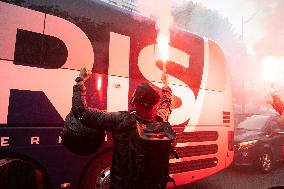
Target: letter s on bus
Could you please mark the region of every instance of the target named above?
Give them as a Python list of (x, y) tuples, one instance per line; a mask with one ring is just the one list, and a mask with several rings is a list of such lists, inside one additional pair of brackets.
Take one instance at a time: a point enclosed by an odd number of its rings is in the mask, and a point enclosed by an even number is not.
[[(93, 49), (89, 39), (81, 29), (72, 23), (61, 18), (25, 8), (2, 2), (0, 2), (0, 26), (0, 72), (1, 80), (6, 81), (1, 83), (0, 88), (0, 123), (5, 124), (7, 123), (8, 108), (9, 103), (10, 89), (28, 90), (35, 91), (43, 91), (53, 105), (61, 116), (64, 119), (69, 112), (71, 107), (71, 100), (61, 100), (64, 99), (71, 99), (72, 93), (73, 80), (78, 74), (78, 70), (82, 67), (92, 68), (94, 57)], [(14, 58), (15, 48), (17, 29), (20, 29), (37, 33), (53, 36), (63, 41), (67, 48), (68, 53), (68, 57), (62, 68), (69, 68), (67, 69), (47, 69), (25, 66), (17, 65), (13, 64)]]
[[(176, 125), (186, 122), (191, 116), (192, 108), (195, 102), (194, 92), (182, 81), (170, 75), (169, 76), (169, 82), (178, 85), (171, 85), (172, 90), (174, 95), (180, 98), (182, 102), (182, 106), (173, 110), (170, 116), (169, 121), (171, 124)], [(159, 81), (162, 74), (162, 70), (160, 70), (156, 65), (156, 60), (152, 57), (156, 57), (155, 53), (155, 49), (159, 49), (153, 44), (147, 46), (142, 49), (139, 55), (138, 60), (138, 66), (141, 72), (146, 79), (150, 81)], [(169, 56), (168, 60), (176, 63), (188, 68), (189, 66), (189, 61), (190, 55), (176, 48), (170, 46), (169, 51)], [(163, 84), (159, 83), (153, 82), (151, 83), (161, 88)]]

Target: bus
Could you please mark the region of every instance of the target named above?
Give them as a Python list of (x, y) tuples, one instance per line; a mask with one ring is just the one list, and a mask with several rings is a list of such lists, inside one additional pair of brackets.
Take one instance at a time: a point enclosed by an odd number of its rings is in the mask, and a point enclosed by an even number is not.
[[(129, 109), (129, 98), (138, 84), (145, 81), (151, 82), (158, 91), (162, 86), (161, 78), (162, 68), (156, 56), (156, 37), (155, 20), (127, 10), (96, 0), (43, 1), (31, 0), (0, 0), (0, 150), (0, 176), (7, 176), (5, 171), (12, 165), (20, 170), (27, 166), (35, 172), (37, 188), (107, 188), (113, 147), (111, 136), (108, 132), (101, 148), (89, 155), (81, 155), (70, 152), (61, 143), (60, 133), (64, 124), (64, 119), (71, 109), (72, 89), (81, 67), (85, 67), (93, 72), (87, 83), (87, 101), (89, 106), (112, 112)], [(233, 159), (233, 119), (231, 89), (229, 71), (222, 49), (214, 41), (191, 33), (179, 28), (170, 27), (170, 44), (167, 71), (169, 78), (169, 84), (173, 92), (173, 110), (169, 120), (177, 135), (174, 145), (179, 156), (178, 160), (171, 156), (170, 163), (170, 173), (178, 186), (193, 182), (207, 177), (228, 167)], [(18, 174), (11, 178), (17, 180)]]

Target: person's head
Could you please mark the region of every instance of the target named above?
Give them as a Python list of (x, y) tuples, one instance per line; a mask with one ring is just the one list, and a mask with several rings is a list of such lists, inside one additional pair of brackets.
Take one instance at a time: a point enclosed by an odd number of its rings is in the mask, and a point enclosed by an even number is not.
[(133, 94), (131, 100), (131, 105), (135, 107), (136, 111), (138, 114), (139, 115), (146, 119), (151, 119), (155, 118), (157, 109), (158, 102), (160, 101), (160, 97), (158, 93), (153, 89), (149, 83), (148, 83), (145, 82), (138, 85)]

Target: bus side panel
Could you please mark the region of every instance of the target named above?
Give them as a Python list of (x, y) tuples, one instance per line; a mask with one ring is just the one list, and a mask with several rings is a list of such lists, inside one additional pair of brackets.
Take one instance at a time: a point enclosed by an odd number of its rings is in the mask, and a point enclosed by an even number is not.
[[(138, 15), (133, 17), (132, 12), (122, 11), (99, 2), (76, 1), (68, 2), (51, 0), (46, 2), (38, 1), (22, 3), (24, 6), (32, 10), (1, 2), (0, 6), (5, 8), (5, 13), (11, 11), (7, 22), (2, 21), (5, 27), (0, 27), (0, 33), (3, 37), (7, 32), (17, 37), (5, 43), (0, 41), (0, 49), (11, 49), (4, 55), (0, 55), (0, 74), (7, 83), (0, 86), (0, 100), (4, 99), (0, 104), (1, 115), (0, 122), (7, 124), (7, 116), (13, 117), (8, 110), (11, 89), (38, 92), (42, 91), (46, 97), (60, 116), (62, 121), (70, 110), (71, 106), (72, 86), (80, 68), (85, 66), (92, 69), (93, 74), (86, 84), (88, 93), (87, 100), (89, 106), (110, 111), (124, 110), (128, 109), (128, 100), (138, 84), (144, 81), (151, 81), (158, 91), (162, 86), (160, 79), (162, 71), (162, 65), (157, 60), (157, 55), (155, 21)], [(173, 100), (174, 108), (170, 118), (170, 122), (178, 132), (176, 147), (181, 151), (181, 158), (177, 160), (171, 160), (171, 170), (178, 185), (183, 184), (206, 177), (226, 167), (225, 156), (230, 163), (232, 156), (228, 149), (228, 132), (232, 130), (232, 116), (230, 86), (222, 52), (216, 44), (176, 28), (172, 28), (169, 61), (167, 65), (170, 84), (174, 95)], [(38, 49), (28, 45), (37, 59), (32, 61), (27, 56), (30, 51), (24, 51), (21, 44), (30, 39), (32, 41), (44, 40), (44, 43), (30, 43), (38, 45)], [(40, 15), (45, 17), (35, 24), (39, 29), (24, 25), (22, 18), (30, 20), (33, 15)], [(58, 172), (56, 165), (52, 165), (52, 178), (62, 178), (63, 172)], [(82, 158), (63, 152), (62, 156), (74, 161)], [(58, 153), (54, 153), (44, 162), (49, 165), (48, 160), (58, 158)], [(196, 149), (209, 149), (201, 154), (194, 154)], [(11, 18), (15, 11), (21, 13), (16, 20)], [(56, 46), (60, 54), (55, 56), (56, 52), (49, 50)], [(43, 158), (36, 151), (35, 158)], [(17, 119), (12, 122), (18, 124), (21, 119)], [(38, 122), (38, 127), (44, 127)], [(9, 22), (13, 23), (11, 28)], [(193, 154), (188, 154), (191, 150)], [(44, 29), (40, 26), (45, 25)]]

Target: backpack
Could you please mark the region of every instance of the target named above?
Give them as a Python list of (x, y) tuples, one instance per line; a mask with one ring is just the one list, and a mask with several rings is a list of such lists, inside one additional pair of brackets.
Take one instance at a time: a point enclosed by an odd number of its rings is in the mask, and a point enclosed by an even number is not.
[(136, 120), (136, 131), (131, 138), (129, 148), (130, 160), (129, 164), (130, 178), (129, 177), (130, 188), (136, 188), (134, 189), (143, 188), (165, 188), (168, 182), (173, 180), (169, 175), (169, 157), (173, 148), (171, 144), (176, 137), (175, 133), (168, 122), (157, 122), (143, 123)]
[(62, 139), (62, 144), (70, 151), (78, 155), (89, 155), (95, 152), (100, 148), (104, 141), (105, 136), (105, 132), (85, 127), (79, 120), (75, 118), (73, 112), (71, 111), (67, 116), (65, 120), (65, 124), (60, 134), (60, 136)]

